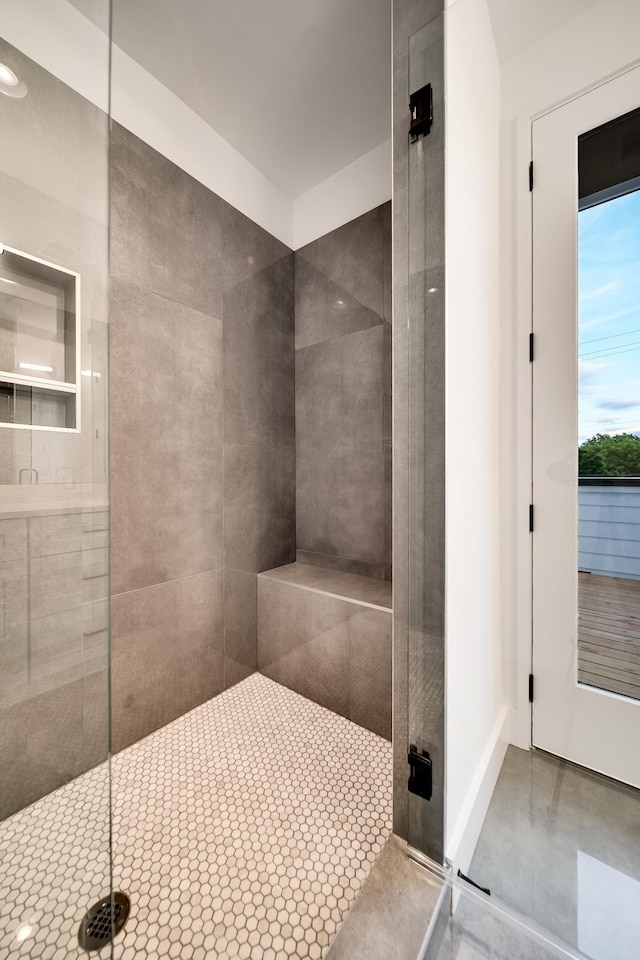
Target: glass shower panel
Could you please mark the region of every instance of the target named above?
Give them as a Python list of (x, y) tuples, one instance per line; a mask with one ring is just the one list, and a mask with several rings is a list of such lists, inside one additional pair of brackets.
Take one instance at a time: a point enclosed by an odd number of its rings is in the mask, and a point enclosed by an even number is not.
[[(111, 893), (109, 740), (109, 508), (107, 464), (108, 314), (108, 195), (109, 1), (95, 0), (84, 13), (63, 2), (28, 27), (24, 16), (6, 17), (0, 45), (0, 413), (0, 956), (85, 956), (77, 935), (86, 910)], [(75, 90), (55, 73), (77, 78)], [(102, 957), (111, 951), (108, 933)]]
[(408, 55), (409, 95), (418, 94), (416, 114), (433, 112), (430, 130), (408, 145), (408, 367), (409, 493), (408, 545), (409, 592), (408, 599), (408, 749), (412, 775), (408, 795), (408, 845), (438, 862), (443, 863), (444, 807), (444, 327), (444, 49), (443, 16), (438, 16), (409, 38)]

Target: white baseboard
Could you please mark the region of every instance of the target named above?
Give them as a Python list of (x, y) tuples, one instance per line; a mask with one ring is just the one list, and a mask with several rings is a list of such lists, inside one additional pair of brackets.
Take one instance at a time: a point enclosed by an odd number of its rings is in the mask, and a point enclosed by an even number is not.
[(446, 846), (446, 858), (451, 863), (455, 874), (459, 868), (464, 874), (468, 871), (502, 765), (509, 741), (509, 735), (511, 720), (511, 709), (506, 705), (498, 718), (481, 758), (463, 806), (461, 815)]

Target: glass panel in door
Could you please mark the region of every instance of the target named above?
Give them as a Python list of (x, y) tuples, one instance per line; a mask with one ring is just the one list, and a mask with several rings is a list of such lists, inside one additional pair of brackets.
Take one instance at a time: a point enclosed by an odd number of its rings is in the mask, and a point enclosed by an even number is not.
[(578, 354), (579, 358), (578, 473), (578, 682), (622, 696), (640, 699), (640, 383), (639, 373), (640, 339), (640, 111), (635, 111), (581, 135), (578, 142), (579, 185), (578, 240)]

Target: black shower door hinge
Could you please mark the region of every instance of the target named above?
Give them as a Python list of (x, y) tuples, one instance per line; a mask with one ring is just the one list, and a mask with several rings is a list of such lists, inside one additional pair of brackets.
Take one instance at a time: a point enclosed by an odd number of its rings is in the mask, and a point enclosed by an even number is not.
[(529, 686), (528, 688), (529, 692), (529, 702), (533, 704), (534, 696), (534, 676), (531, 672), (529, 675)]
[(534, 357), (534, 335), (532, 331), (529, 336), (529, 361), (533, 363)]
[(410, 775), (408, 783), (409, 792), (413, 793), (427, 800), (431, 800), (432, 794), (432, 761), (428, 752), (423, 749), (420, 753), (416, 746), (412, 744), (409, 749), (408, 760), (410, 767)]
[(533, 161), (530, 161), (529, 166), (529, 191), (532, 192), (534, 184), (534, 172)]
[(409, 105), (411, 114), (409, 136), (412, 143), (416, 142), (419, 138), (428, 135), (430, 132), (433, 121), (433, 97), (431, 83), (424, 86), (410, 95), (410, 101)]
[(529, 532), (534, 532), (534, 505), (530, 503), (529, 508)]

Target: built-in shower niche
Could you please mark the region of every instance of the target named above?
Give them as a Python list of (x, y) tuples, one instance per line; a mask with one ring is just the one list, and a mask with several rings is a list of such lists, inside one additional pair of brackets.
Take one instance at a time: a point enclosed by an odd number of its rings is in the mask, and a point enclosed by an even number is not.
[(78, 274), (18, 250), (0, 244), (0, 426), (7, 427), (75, 431), (79, 429), (79, 357), (77, 348), (80, 310), (80, 278)]

